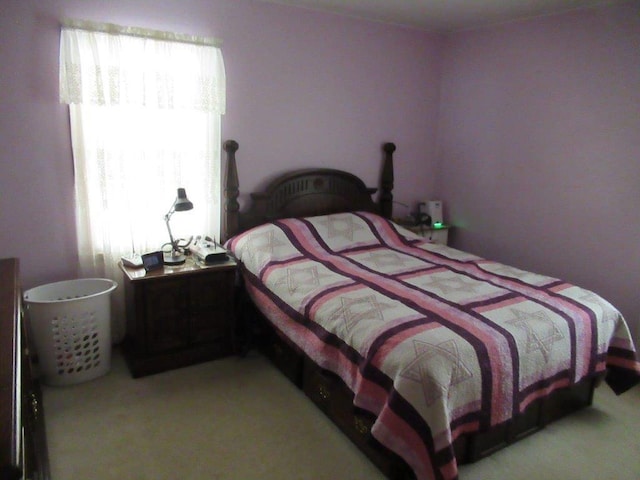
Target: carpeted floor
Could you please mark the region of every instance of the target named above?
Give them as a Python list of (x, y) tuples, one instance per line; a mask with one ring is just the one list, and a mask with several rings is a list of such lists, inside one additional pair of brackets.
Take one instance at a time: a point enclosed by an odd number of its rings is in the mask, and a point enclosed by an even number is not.
[[(314, 405), (266, 360), (255, 352), (242, 359), (233, 357), (134, 380), (130, 376), (118, 349), (114, 351), (111, 373), (103, 377), (80, 385), (64, 387), (44, 387), (45, 415), (53, 480), (83, 480), (124, 479), (147, 480), (182, 479), (240, 480), (321, 479), (377, 480), (384, 477)], [(565, 480), (640, 480), (640, 387), (618, 398), (604, 385), (597, 390), (594, 406), (549, 426), (544, 430), (488, 458), (460, 469), (460, 480), (511, 480), (552, 479)]]

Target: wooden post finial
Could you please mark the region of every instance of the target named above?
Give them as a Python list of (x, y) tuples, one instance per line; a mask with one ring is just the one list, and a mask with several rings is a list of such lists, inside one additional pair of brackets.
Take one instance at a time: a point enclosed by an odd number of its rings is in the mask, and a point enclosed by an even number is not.
[(383, 150), (388, 154), (393, 154), (393, 151), (394, 153), (396, 149), (396, 145), (395, 144), (391, 142), (388, 142), (383, 145)]
[(228, 140), (224, 142), (223, 146), (225, 151), (229, 153), (234, 153), (238, 150), (239, 146), (239, 145), (236, 141), (232, 140)]
[(383, 151), (385, 152), (384, 161), (381, 178), (381, 192), (379, 200), (381, 214), (386, 218), (392, 218), (393, 200), (393, 196), (392, 191), (394, 187), (394, 178), (393, 157), (396, 147), (394, 143), (389, 142), (383, 144)]
[(239, 185), (235, 153), (239, 149), (239, 144), (233, 140), (228, 140), (224, 142), (223, 147), (227, 154), (227, 163), (224, 181), (224, 206), (223, 231), (221, 236), (224, 242), (239, 231), (239, 212), (240, 206), (238, 202), (239, 190)]

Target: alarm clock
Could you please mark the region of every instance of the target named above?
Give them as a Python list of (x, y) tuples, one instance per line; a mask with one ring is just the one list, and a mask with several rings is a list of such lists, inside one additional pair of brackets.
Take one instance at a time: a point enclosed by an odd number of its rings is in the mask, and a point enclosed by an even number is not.
[(162, 268), (164, 263), (163, 258), (163, 251), (157, 251), (141, 255), (143, 266), (146, 272), (151, 271), (160, 268)]

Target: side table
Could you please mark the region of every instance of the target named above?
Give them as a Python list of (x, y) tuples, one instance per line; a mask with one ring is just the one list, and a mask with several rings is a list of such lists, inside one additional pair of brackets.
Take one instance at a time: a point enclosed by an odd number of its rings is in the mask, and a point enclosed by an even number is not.
[(190, 256), (184, 264), (176, 266), (167, 266), (147, 272), (143, 269), (130, 268), (120, 263), (120, 267), (124, 274), (124, 281), (127, 331), (124, 343), (124, 352), (127, 363), (133, 377), (139, 377), (230, 355), (235, 352), (235, 312), (234, 303), (235, 291), (236, 261), (230, 257), (227, 261), (209, 265), (202, 264)]

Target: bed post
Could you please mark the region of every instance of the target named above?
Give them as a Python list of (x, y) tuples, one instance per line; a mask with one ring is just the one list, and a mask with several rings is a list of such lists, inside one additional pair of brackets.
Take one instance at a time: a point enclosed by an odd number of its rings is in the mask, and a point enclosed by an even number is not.
[(224, 181), (224, 213), (222, 239), (224, 242), (239, 231), (239, 204), (237, 200), (239, 193), (239, 186), (235, 154), (239, 147), (239, 144), (233, 140), (224, 141), (223, 147), (227, 154), (227, 166)]
[(381, 178), (381, 192), (379, 200), (381, 215), (389, 219), (392, 217), (393, 197), (392, 191), (394, 186), (393, 157), (393, 153), (396, 149), (395, 143), (384, 143), (383, 148), (385, 155)]

